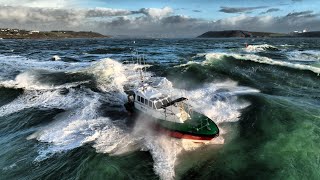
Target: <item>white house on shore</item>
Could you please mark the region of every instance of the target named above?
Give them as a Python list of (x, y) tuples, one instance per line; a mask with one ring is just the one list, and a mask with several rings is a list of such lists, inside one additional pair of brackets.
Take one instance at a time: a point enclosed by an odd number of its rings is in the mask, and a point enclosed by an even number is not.
[(29, 34), (41, 33), (39, 32), (41, 31), (34, 30), (30, 31), (29, 30)]
[(294, 30), (296, 31), (291, 32), (291, 34), (297, 34), (304, 33), (308, 32), (307, 29), (305, 29), (301, 31)]

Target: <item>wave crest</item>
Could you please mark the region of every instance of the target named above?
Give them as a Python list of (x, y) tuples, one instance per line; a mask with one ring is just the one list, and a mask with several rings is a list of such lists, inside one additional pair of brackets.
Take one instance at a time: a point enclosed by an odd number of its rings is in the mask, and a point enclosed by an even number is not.
[(226, 59), (231, 58), (239, 60), (245, 60), (259, 63), (271, 65), (286, 67), (301, 70), (308, 70), (313, 72), (319, 75), (320, 73), (320, 68), (309, 65), (297, 64), (289, 62), (281, 61), (277, 61), (267, 57), (264, 57), (252, 54), (238, 54), (220, 53), (210, 53), (206, 54), (206, 61), (202, 62), (205, 64), (209, 64), (213, 61)]
[(271, 51), (278, 51), (280, 50), (276, 47), (268, 44), (263, 44), (259, 45), (249, 45), (245, 48), (244, 49), (245, 51), (250, 52), (256, 52)]

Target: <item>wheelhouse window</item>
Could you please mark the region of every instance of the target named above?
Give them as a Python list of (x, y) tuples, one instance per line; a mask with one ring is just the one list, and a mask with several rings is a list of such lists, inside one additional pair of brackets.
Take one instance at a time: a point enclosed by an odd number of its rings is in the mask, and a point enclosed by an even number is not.
[(145, 99), (144, 104), (147, 105), (148, 105), (148, 101), (149, 100)]
[(164, 99), (161, 101), (164, 106), (165, 106), (170, 102), (166, 99)]
[(140, 96), (137, 96), (137, 100), (140, 101)]
[(155, 104), (156, 109), (160, 109), (162, 105), (161, 101), (156, 101)]
[(144, 103), (144, 99), (145, 98), (141, 97), (141, 102)]
[(152, 109), (153, 105), (152, 101), (149, 101), (149, 107), (151, 107)]

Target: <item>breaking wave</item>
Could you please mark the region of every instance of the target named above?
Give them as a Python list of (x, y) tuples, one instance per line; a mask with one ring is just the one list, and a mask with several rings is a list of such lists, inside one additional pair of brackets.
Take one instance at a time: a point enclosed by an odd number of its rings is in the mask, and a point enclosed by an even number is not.
[(245, 48), (244, 49), (245, 51), (250, 52), (256, 52), (271, 51), (278, 51), (280, 50), (276, 47), (268, 44), (263, 44), (259, 45), (249, 45)]
[(318, 51), (310, 50), (306, 50), (304, 51), (292, 51), (287, 53), (287, 56), (290, 61), (294, 61), (309, 62), (320, 62), (320, 52)]
[[(83, 80), (79, 79), (79, 81), (67, 83), (59, 79), (57, 79), (61, 76), (65, 77), (69, 74), (61, 73), (57, 73), (48, 71), (30, 70), (31, 71), (26, 71), (17, 75), (14, 80), (8, 80), (0, 81), (0, 87), (10, 88), (15, 89), (36, 90), (54, 90), (58, 89), (75, 87), (89, 82), (89, 79), (85, 78)], [(52, 82), (48, 81), (48, 78), (44, 80), (45, 79), (41, 79), (42, 77), (50, 74)], [(55, 75), (57, 76), (55, 80)]]
[[(14, 80), (9, 80), (1, 81), (0, 85), (7, 88), (22, 88), (25, 92), (11, 102), (0, 107), (0, 116), (4, 116), (15, 113), (27, 108), (50, 109), (56, 108), (64, 110), (64, 112), (57, 114), (52, 122), (37, 128), (38, 130), (27, 138), (30, 139), (35, 139), (45, 144), (39, 150), (38, 156), (34, 159), (36, 162), (45, 160), (59, 153), (73, 149), (89, 143), (100, 153), (107, 153), (111, 155), (120, 155), (139, 150), (151, 152), (154, 162), (154, 169), (161, 179), (173, 179), (175, 176), (175, 168), (179, 154), (199, 147), (199, 145), (172, 138), (152, 132), (140, 117), (131, 131), (125, 124), (126, 118), (122, 116), (116, 119), (101, 114), (101, 108), (103, 104), (111, 104), (113, 107), (105, 107), (108, 112), (108, 108), (118, 111), (120, 115), (125, 113), (123, 105), (126, 100), (126, 96), (124, 92), (124, 86), (128, 84), (136, 84), (139, 80), (139, 75), (136, 71), (147, 66), (132, 64), (122, 64), (115, 60), (111, 59), (103, 59), (98, 62), (87, 65), (80, 65), (77, 69), (70, 68), (65, 68), (64, 71), (71, 69), (73, 73), (88, 74), (93, 77), (96, 87), (100, 91), (94, 91), (82, 85), (92, 80), (84, 81), (75, 81), (58, 84), (49, 84), (39, 81), (39, 70), (34, 70), (24, 71), (16, 76)], [(240, 110), (248, 106), (250, 103), (237, 101), (237, 95), (252, 93), (256, 93), (259, 91), (252, 89), (238, 86), (236, 82), (231, 81), (207, 84), (200, 88), (191, 91), (176, 89), (172, 86), (171, 82), (165, 78), (157, 77), (152, 77), (152, 73), (143, 71), (144, 78), (155, 86), (164, 91), (170, 93), (174, 93), (187, 97), (195, 108), (209, 117), (219, 124), (225, 122), (232, 122), (237, 121), (240, 114)], [(56, 67), (52, 62), (33, 62), (28, 61), (26, 68), (39, 68), (43, 63), (52, 70), (46, 73), (49, 77)], [(224, 133), (221, 133), (221, 137), (211, 142), (211, 144), (219, 144), (224, 143)], [(56, 61), (59, 64), (65, 62)]]
[(320, 68), (309, 65), (298, 64), (289, 62), (281, 61), (277, 61), (267, 57), (264, 57), (252, 54), (238, 54), (220, 53), (210, 53), (206, 54), (206, 61), (203, 62), (204, 64), (209, 63), (212, 61), (227, 59), (229, 58), (241, 60), (245, 60), (259, 63), (273, 65), (286, 67), (301, 70), (308, 70), (313, 72), (317, 74), (320, 74)]

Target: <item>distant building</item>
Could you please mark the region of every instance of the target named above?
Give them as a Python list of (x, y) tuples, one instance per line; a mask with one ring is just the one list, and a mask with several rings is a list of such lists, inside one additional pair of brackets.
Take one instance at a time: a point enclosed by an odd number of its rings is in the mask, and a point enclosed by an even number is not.
[(40, 31), (32, 30), (33, 31), (29, 31), (29, 34), (40, 33)]

